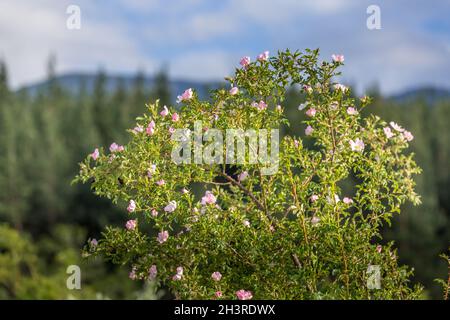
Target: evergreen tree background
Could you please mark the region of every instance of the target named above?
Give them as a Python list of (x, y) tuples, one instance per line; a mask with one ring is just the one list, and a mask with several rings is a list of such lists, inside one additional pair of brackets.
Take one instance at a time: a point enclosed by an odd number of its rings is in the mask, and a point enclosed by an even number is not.
[[(160, 98), (161, 105), (174, 103), (166, 67), (156, 75), (153, 87), (147, 87), (143, 70), (138, 70), (130, 88), (120, 79), (114, 90), (107, 89), (107, 72), (99, 69), (92, 89), (81, 77), (78, 92), (73, 94), (59, 84), (54, 72), (56, 59), (53, 55), (48, 62), (48, 79), (44, 88), (33, 94), (23, 90), (15, 92), (9, 88), (7, 67), (4, 61), (0, 62), (0, 298), (9, 299), (38, 298), (157, 298), (154, 287), (126, 280), (128, 270), (120, 269), (99, 261), (82, 261), (79, 250), (88, 237), (99, 237), (99, 231), (107, 224), (122, 224), (127, 211), (122, 207), (114, 206), (107, 201), (94, 197), (86, 185), (71, 186), (70, 182), (77, 172), (79, 162), (96, 147), (108, 148), (112, 142), (124, 143), (127, 139), (126, 129), (133, 127), (135, 118), (145, 112), (145, 103)], [(418, 191), (422, 196), (422, 206), (405, 206), (401, 214), (394, 218), (393, 228), (387, 228), (384, 234), (386, 241), (394, 240), (399, 250), (400, 261), (415, 268), (415, 279), (426, 286), (428, 298), (441, 298), (441, 291), (433, 279), (447, 277), (447, 265), (437, 256), (447, 250), (450, 238), (450, 98), (432, 100), (419, 96), (399, 102), (385, 98), (374, 89), (368, 94), (374, 97), (374, 102), (366, 111), (397, 122), (412, 132), (416, 138), (411, 144), (423, 173), (417, 177)], [(289, 93), (284, 107), (291, 121), (300, 125), (294, 128), (283, 128), (287, 132), (302, 136), (304, 131), (299, 122), (305, 117), (297, 108), (303, 97), (293, 89)], [(86, 289), (77, 293), (65, 289), (65, 268), (71, 264), (81, 265), (84, 271)]]

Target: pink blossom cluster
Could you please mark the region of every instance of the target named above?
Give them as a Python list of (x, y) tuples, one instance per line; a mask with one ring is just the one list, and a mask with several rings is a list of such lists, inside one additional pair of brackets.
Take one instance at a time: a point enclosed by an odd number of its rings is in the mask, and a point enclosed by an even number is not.
[(132, 280), (136, 280), (138, 277), (136, 273), (137, 272), (137, 268), (134, 266), (133, 265), (132, 269), (129, 274), (129, 278)]
[(177, 96), (177, 103), (184, 102), (184, 101), (188, 101), (193, 98), (193, 91), (190, 87), (189, 89), (186, 89), (181, 95)]
[(343, 200), (344, 203), (347, 204), (352, 204), (353, 202), (353, 200), (352, 199), (348, 197), (344, 197)]
[(313, 106), (312, 108), (311, 108), (306, 111), (306, 115), (309, 117), (314, 117), (317, 111), (316, 110)]
[(203, 196), (201, 200), (201, 204), (204, 206), (207, 205), (215, 204), (217, 199), (216, 198), (214, 194), (210, 191), (206, 191), (204, 196)]
[(111, 153), (114, 153), (124, 151), (124, 147), (120, 145), (116, 144), (118, 143), (113, 142), (110, 146), (109, 149)]
[(168, 111), (167, 105), (166, 107), (164, 104), (163, 109), (160, 113), (161, 116), (164, 117), (168, 115), (169, 113), (169, 109)]
[(174, 281), (178, 281), (182, 279), (184, 270), (183, 267), (179, 266), (178, 268), (177, 266), (176, 273), (172, 278)]
[(249, 300), (253, 298), (252, 292), (241, 289), (241, 290), (236, 291), (236, 295), (239, 300)]
[[(244, 68), (246, 68), (251, 63), (251, 59), (249, 56), (245, 56), (241, 58), (239, 64)], [(261, 61), (267, 61), (269, 58), (269, 51), (265, 51), (257, 55), (256, 60)]]
[(332, 55), (332, 59), (334, 62), (343, 63), (344, 61), (344, 55), (334, 54)]
[(232, 87), (229, 91), (230, 95), (235, 95), (239, 93), (239, 89), (236, 87)]
[(146, 127), (146, 131), (147, 135), (151, 135), (150, 136), (154, 134), (156, 130), (156, 125), (154, 121), (152, 119), (149, 124), (147, 128)]
[(156, 278), (158, 271), (157, 272), (157, 267), (156, 265), (152, 265), (149, 270), (149, 278), (150, 280), (154, 280)]
[(220, 281), (222, 277), (222, 274), (221, 273), (216, 271), (217, 272), (213, 272), (211, 276), (214, 281)]
[(96, 149), (89, 155), (91, 156), (93, 160), (97, 160), (99, 156), (99, 152), (98, 148), (94, 148)]
[(164, 211), (170, 213), (175, 211), (177, 207), (177, 202), (173, 200), (170, 200), (172, 201), (168, 201), (170, 202), (165, 206)]
[(129, 230), (134, 230), (137, 226), (137, 220), (128, 220), (125, 225), (126, 229)]
[(356, 140), (350, 140), (349, 143), (352, 151), (361, 152), (363, 152), (365, 147), (365, 145), (363, 141), (359, 138), (354, 139)]
[(252, 101), (251, 106), (261, 111), (267, 109), (267, 105), (262, 99), (259, 103), (257, 102), (253, 102)]
[(136, 204), (134, 200), (130, 200), (128, 206), (127, 205), (127, 210), (129, 213), (134, 212), (136, 208)]
[(157, 241), (161, 244), (167, 241), (169, 237), (169, 235), (168, 231), (164, 231), (164, 230), (160, 232), (159, 232), (157, 237)]
[[(383, 130), (387, 138), (390, 139), (395, 136), (395, 132), (397, 132), (401, 134), (401, 136), (409, 142), (413, 140), (415, 138), (414, 137), (411, 132), (410, 132), (406, 130), (396, 123), (392, 121), (388, 124), (390, 124), (390, 127), (384, 127)], [(391, 130), (391, 126), (393, 130), (394, 128), (394, 131)]]

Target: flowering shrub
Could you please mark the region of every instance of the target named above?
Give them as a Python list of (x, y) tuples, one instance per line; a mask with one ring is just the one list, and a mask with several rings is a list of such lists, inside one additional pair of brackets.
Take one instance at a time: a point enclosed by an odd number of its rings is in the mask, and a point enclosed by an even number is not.
[[(350, 96), (350, 89), (334, 81), (344, 56), (334, 54), (331, 62), (318, 62), (318, 50), (307, 50), (303, 53), (286, 50), (273, 57), (267, 52), (261, 53), (253, 63), (249, 57), (242, 58), (234, 77), (226, 78), (232, 88), (213, 91), (210, 101), (200, 101), (194, 90), (188, 89), (178, 97), (179, 110), (156, 103), (148, 106), (148, 113), (137, 119), (137, 126), (130, 131), (131, 141), (123, 147), (113, 142), (108, 152), (98, 148), (82, 163), (80, 173), (74, 181), (91, 182), (95, 193), (127, 207), (129, 217), (121, 227), (108, 227), (100, 240), (86, 245), (85, 254), (101, 256), (115, 263), (130, 265), (130, 278), (155, 280), (169, 288), (177, 298), (190, 299), (407, 299), (419, 297), (422, 288), (407, 285), (411, 270), (397, 264), (396, 252), (390, 243), (382, 247), (379, 243), (382, 223), (389, 222), (405, 200), (420, 203), (412, 176), (420, 172), (411, 155), (404, 152), (413, 136), (398, 124), (388, 123), (373, 115), (363, 119), (359, 112), (370, 103), (370, 98), (355, 99)], [(205, 134), (212, 129), (253, 129), (257, 132), (275, 129), (288, 122), (284, 115), (283, 104), (286, 88), (293, 85), (304, 92), (305, 99), (298, 109), (309, 117), (302, 125), (312, 148), (307, 148), (300, 137), (285, 136), (277, 143), (259, 147), (279, 148), (275, 172), (266, 173), (267, 162), (249, 162), (250, 151), (243, 161), (231, 167), (221, 163), (205, 163), (201, 161), (173, 162), (173, 151), (180, 142), (171, 138), (179, 128), (194, 130), (194, 121), (202, 121)], [(378, 266), (381, 286), (374, 288), (367, 285), (371, 277), (368, 266)], [(352, 194), (342, 194), (341, 183), (351, 176), (357, 181)], [(200, 142), (209, 141), (203, 150), (216, 143), (204, 138)], [(185, 141), (193, 138), (188, 130)], [(203, 188), (201, 195), (195, 194), (199, 187)]]

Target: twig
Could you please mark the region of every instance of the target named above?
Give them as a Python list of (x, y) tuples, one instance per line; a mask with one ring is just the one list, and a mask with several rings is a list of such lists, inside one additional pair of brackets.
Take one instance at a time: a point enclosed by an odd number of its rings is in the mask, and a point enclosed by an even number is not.
[(296, 265), (300, 270), (302, 266), (300, 261), (297, 255), (293, 253), (292, 252), (291, 256), (293, 260), (295, 265)]
[(231, 177), (225, 173), (222, 173), (222, 176), (227, 180), (233, 184), (239, 187), (246, 195), (250, 197), (260, 210), (264, 212), (269, 216), (266, 209), (265, 208), (261, 202), (255, 197), (251, 191), (246, 188), (239, 182)]

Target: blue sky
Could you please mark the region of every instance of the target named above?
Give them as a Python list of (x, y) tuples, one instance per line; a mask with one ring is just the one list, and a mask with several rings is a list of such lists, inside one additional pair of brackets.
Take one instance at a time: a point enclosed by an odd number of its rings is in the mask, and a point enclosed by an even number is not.
[[(450, 0), (433, 1), (319, 0), (300, 1), (296, 0), (205, 0), (163, 1), (119, 0), (115, 1), (95, 0), (0, 0), (0, 56), (5, 59), (9, 67), (11, 84), (16, 88), (42, 79), (45, 75), (45, 63), (50, 53), (56, 54), (58, 59), (57, 72), (87, 71), (94, 72), (100, 67), (111, 73), (132, 73), (141, 68), (150, 75), (167, 63), (171, 76), (179, 78), (201, 80), (219, 79), (233, 72), (241, 56), (246, 55), (253, 57), (264, 50), (320, 48), (324, 59), (329, 59), (332, 53), (343, 53), (346, 59), (341, 82), (354, 85), (360, 92), (376, 83), (384, 93), (391, 94), (405, 89), (428, 85), (450, 88)], [(66, 9), (72, 3), (81, 8), (81, 30), (68, 30), (66, 26), (67, 14)], [(368, 5), (379, 5), (381, 12), (381, 30), (368, 30), (366, 24)]]

